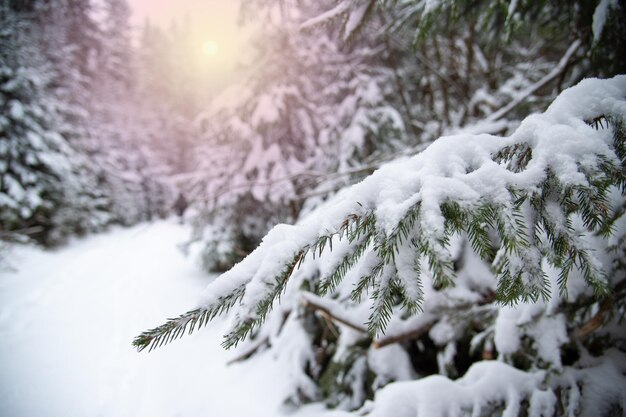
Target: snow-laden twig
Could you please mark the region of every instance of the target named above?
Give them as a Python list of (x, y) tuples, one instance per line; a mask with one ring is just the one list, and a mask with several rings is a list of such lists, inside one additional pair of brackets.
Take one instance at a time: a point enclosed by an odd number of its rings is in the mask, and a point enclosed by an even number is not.
[(583, 43), (577, 39), (571, 44), (555, 68), (534, 84), (518, 94), (512, 101), (503, 107), (486, 117), (485, 121), (495, 121), (500, 119), (503, 117), (516, 107), (522, 103), (531, 95), (552, 81), (564, 71), (575, 53)]
[(300, 27), (301, 30), (307, 30), (311, 28), (325, 23), (329, 21), (337, 18), (345, 14), (350, 10), (352, 5), (349, 0), (343, 0), (333, 8), (313, 18), (309, 19), (301, 24)]
[(330, 304), (326, 300), (311, 293), (304, 293), (302, 296), (302, 301), (305, 307), (322, 312), (333, 320), (361, 333), (366, 334), (367, 332), (367, 328), (359, 324), (351, 322), (349, 318), (344, 316), (341, 311), (332, 308)]

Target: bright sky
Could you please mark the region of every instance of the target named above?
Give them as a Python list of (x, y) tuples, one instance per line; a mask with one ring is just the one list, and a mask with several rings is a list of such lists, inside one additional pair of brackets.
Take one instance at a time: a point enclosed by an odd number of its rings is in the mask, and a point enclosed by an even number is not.
[(175, 24), (179, 28), (189, 29), (185, 26), (190, 24), (193, 40), (190, 50), (187, 44), (187, 56), (194, 64), (195, 70), (211, 85), (211, 89), (219, 89), (233, 80), (235, 66), (244, 57), (244, 38), (237, 24), (239, 9), (239, 1), (235, 0), (127, 0), (133, 11), (131, 21), (138, 35), (147, 20), (167, 31)]
[(151, 22), (165, 28), (169, 27), (173, 20), (182, 21), (186, 14), (195, 21), (206, 23), (209, 27), (217, 31), (222, 31), (235, 30), (239, 6), (239, 2), (231, 0), (167, 0), (163, 1), (147, 0), (128, 0), (129, 4), (133, 10), (133, 15), (132, 20), (135, 25), (139, 26), (143, 24), (147, 17)]

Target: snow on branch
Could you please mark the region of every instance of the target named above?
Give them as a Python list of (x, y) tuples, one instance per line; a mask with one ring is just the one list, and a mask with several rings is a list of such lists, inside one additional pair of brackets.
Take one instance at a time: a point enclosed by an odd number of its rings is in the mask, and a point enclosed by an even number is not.
[(485, 121), (494, 121), (499, 120), (520, 104), (525, 102), (528, 97), (546, 85), (562, 73), (567, 67), (575, 53), (580, 47), (582, 43), (580, 40), (575, 40), (570, 46), (565, 53), (555, 68), (538, 81), (523, 91), (518, 94), (516, 98), (506, 105), (488, 116)]
[[(374, 401), (366, 403), (361, 409), (353, 413), (336, 411), (324, 415), (330, 417), (348, 417), (364, 415), (371, 417), (384, 417), (392, 415), (398, 417), (463, 415), (491, 415), (514, 416), (523, 414), (532, 417), (559, 415), (603, 415), (609, 408), (606, 401), (624, 405), (623, 389), (624, 354), (615, 350), (584, 370), (568, 368), (559, 377), (551, 379), (546, 370), (523, 371), (502, 362), (485, 360), (473, 364), (463, 377), (455, 380), (439, 375), (433, 375), (416, 380), (391, 383), (377, 392)], [(602, 391), (604, 396), (590, 395), (588, 399), (582, 397), (580, 387), (589, 386)], [(565, 410), (561, 394), (568, 391)]]
[[(622, 75), (608, 80), (588, 79), (563, 92), (544, 113), (528, 116), (510, 137), (465, 134), (440, 138), (424, 151), (408, 159), (387, 164), (360, 183), (343, 191), (295, 225), (280, 225), (271, 230), (257, 249), (241, 262), (209, 285), (199, 308), (137, 337), (134, 343), (139, 349), (174, 340), (188, 325), (201, 324), (237, 304), (233, 327), (222, 344), (226, 347), (235, 346), (263, 323), (267, 314), (289, 285), (294, 271), (313, 260), (325, 268), (321, 275), (308, 277), (318, 295), (330, 294), (348, 274), (354, 282), (351, 299), (358, 304), (367, 299), (373, 307), (366, 326), (372, 335), (381, 336), (398, 305), (412, 315), (420, 310), (423, 297), (421, 274), (430, 273), (435, 290), (453, 286), (456, 280), (449, 240), (455, 234), (466, 235), (473, 251), (484, 260), (490, 262), (497, 280), (496, 298), (500, 303), (511, 304), (548, 298), (554, 289), (564, 293), (571, 270), (578, 270), (584, 282), (600, 298), (609, 293), (608, 278), (590, 243), (582, 235), (592, 232), (603, 239), (619, 238), (626, 232), (615, 226), (622, 214), (608, 196), (616, 192), (624, 195), (626, 188), (626, 76)], [(551, 288), (543, 267), (545, 261), (559, 272), (558, 289)], [(598, 128), (598, 120), (607, 121), (607, 127)]]
[(611, 12), (611, 9), (616, 7), (618, 4), (617, 0), (601, 0), (596, 7), (594, 11), (593, 18), (592, 28), (593, 34), (593, 39), (594, 43), (598, 43), (602, 36), (607, 19)]
[(372, 0), (343, 0), (333, 8), (317, 16), (307, 20), (300, 25), (300, 30), (307, 30), (336, 19), (340, 17), (347, 16), (343, 26), (343, 38), (346, 42), (360, 29), (365, 22), (369, 13), (374, 7), (376, 2)]
[[(556, 398), (552, 392), (542, 387), (545, 377), (545, 371), (524, 372), (504, 363), (493, 361), (483, 361), (472, 365), (463, 377), (455, 381), (441, 375), (432, 375), (419, 380), (393, 383), (377, 392), (375, 401), (365, 405), (358, 415), (364, 412), (370, 417), (389, 416), (405, 417), (422, 416), (463, 415), (489, 415), (500, 407), (502, 415), (507, 416), (518, 415), (523, 401), (528, 401), (533, 416), (546, 415), (553, 415)], [(347, 417), (355, 414), (340, 411), (330, 414), (336, 417)]]
[(340, 309), (328, 300), (310, 293), (303, 293), (302, 297), (302, 301), (305, 306), (320, 312), (334, 321), (342, 324), (360, 333), (367, 333), (367, 329), (363, 326), (359, 324), (351, 322), (348, 314), (346, 314)]
[(352, 5), (350, 0), (343, 0), (333, 8), (313, 18), (307, 20), (300, 25), (300, 30), (307, 30), (309, 29), (337, 18), (343, 15), (349, 11)]

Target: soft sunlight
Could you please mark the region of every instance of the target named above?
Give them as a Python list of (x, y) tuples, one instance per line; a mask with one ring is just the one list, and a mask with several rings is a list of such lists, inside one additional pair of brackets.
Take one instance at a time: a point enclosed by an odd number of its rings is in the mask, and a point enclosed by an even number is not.
[(159, 39), (170, 39), (175, 47), (176, 60), (171, 65), (166, 62), (172, 55), (165, 53), (155, 56), (154, 66), (166, 68), (179, 85), (185, 85), (189, 92), (202, 102), (236, 80), (239, 74), (236, 69), (241, 61), (245, 59), (247, 49), (245, 40), (247, 36), (237, 22), (239, 2), (230, 0), (178, 0), (174, 2), (156, 2), (152, 0), (129, 0), (133, 12), (133, 23), (136, 29), (136, 40), (138, 44), (145, 40), (145, 30), (147, 21), (152, 28), (153, 42), (159, 43)]
[(211, 40), (209, 40), (204, 42), (202, 49), (203, 54), (209, 57), (213, 57), (217, 55), (219, 51), (219, 46), (216, 41)]
[(0, 0), (0, 417), (324, 417), (573, 416), (626, 417), (626, 96), (626, 0)]

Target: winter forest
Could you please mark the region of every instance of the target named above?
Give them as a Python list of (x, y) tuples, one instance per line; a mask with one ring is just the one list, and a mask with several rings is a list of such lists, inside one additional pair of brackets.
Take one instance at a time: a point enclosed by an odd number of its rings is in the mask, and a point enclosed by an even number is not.
[[(452, 417), (626, 416), (626, 4), (613, 0), (205, 0), (202, 11), (172, 16), (168, 25), (136, 17), (139, 0), (0, 0), (0, 416), (205, 417), (291, 416)], [(237, 12), (231, 31), (211, 35), (227, 4)]]

